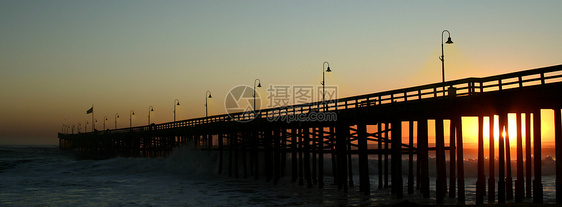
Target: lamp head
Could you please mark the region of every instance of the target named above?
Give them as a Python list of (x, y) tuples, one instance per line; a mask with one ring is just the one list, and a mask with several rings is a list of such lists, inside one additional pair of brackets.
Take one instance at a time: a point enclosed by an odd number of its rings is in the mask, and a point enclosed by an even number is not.
[(120, 118), (118, 114), (116, 117), (119, 118)]
[(258, 83), (257, 87), (261, 87), (261, 83), (258, 82)]
[(152, 107), (151, 110), (152, 111), (154, 111)]
[(208, 98), (212, 98), (212, 94), (211, 96), (210, 92)]
[(448, 41), (447, 39), (446, 44), (453, 44), (453, 40), (452, 42), (451, 37), (448, 37)]
[(180, 105), (179, 100), (176, 105)]
[(331, 72), (331, 70), (329, 66), (328, 66), (326, 70), (326, 72)]
[(134, 111), (133, 113), (132, 111), (132, 115), (135, 115)]

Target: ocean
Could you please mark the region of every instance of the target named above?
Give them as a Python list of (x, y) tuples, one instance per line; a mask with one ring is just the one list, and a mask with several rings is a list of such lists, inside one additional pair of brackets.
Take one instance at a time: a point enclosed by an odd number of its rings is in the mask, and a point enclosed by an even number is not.
[[(218, 176), (218, 153), (178, 148), (167, 158), (127, 158), (121, 157), (102, 160), (79, 159), (73, 151), (60, 151), (57, 146), (0, 146), (0, 206), (352, 206), (397, 205), (402, 204), (406, 201), (424, 205), (435, 205), (435, 177), (431, 177), (432, 198), (423, 198), (418, 191), (413, 195), (406, 194), (407, 176), (404, 177), (404, 199), (394, 199), (390, 192), (390, 188), (378, 189), (378, 175), (376, 175), (376, 160), (370, 160), (371, 184), (372, 193), (367, 197), (358, 191), (358, 186), (351, 188), (347, 194), (332, 184), (332, 179), (328, 173), (325, 178), (325, 189), (309, 188), (290, 182), (289, 169), (278, 185), (265, 181), (264, 175), (257, 182), (252, 178), (230, 178), (226, 172)], [(543, 176), (545, 203), (554, 203), (554, 174)], [(474, 188), (475, 178), (469, 173), (466, 179), (466, 204), (474, 204)], [(471, 170), (475, 160), (465, 160), (465, 168)], [(456, 199), (447, 198), (444, 204), (456, 204)], [(330, 160), (325, 160), (326, 173), (330, 168)], [(551, 163), (547, 163), (542, 171), (551, 172), (549, 168)], [(358, 185), (358, 176), (354, 176), (354, 183)], [(403, 167), (407, 166), (407, 162), (403, 162)], [(403, 168), (406, 173), (408, 168)], [(532, 202), (528, 199), (524, 202)]]

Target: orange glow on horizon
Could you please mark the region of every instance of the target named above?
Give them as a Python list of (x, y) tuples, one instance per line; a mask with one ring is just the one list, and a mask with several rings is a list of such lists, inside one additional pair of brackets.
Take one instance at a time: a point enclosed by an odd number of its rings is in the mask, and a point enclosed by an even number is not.
[[(547, 109), (545, 110), (541, 110), (541, 139), (543, 147), (551, 147), (554, 143), (554, 111)], [(463, 142), (469, 144), (478, 144), (478, 121), (477, 117), (463, 117)], [(502, 136), (509, 139), (509, 146), (514, 149), (517, 145), (517, 133), (518, 129), (517, 122), (517, 113), (509, 113), (507, 123), (507, 132), (504, 127), (501, 131)], [(531, 113), (531, 124), (527, 127), (525, 125), (525, 116), (530, 114), (521, 114), (521, 133), (523, 141), (523, 147), (525, 147), (525, 135), (528, 127), (531, 131), (531, 139), (533, 136), (533, 116)], [(484, 127), (483, 130), (484, 148), (489, 149), (490, 131), (489, 123), (490, 118), (485, 116), (483, 122)], [(493, 125), (494, 146), (497, 150), (499, 146), (500, 129), (499, 124), (499, 116), (494, 114), (494, 127)]]

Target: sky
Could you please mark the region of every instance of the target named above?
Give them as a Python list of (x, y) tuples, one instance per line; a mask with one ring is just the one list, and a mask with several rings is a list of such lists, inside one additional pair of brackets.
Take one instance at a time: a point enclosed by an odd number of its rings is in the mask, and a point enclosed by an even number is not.
[(225, 114), (224, 100), (230, 89), (241, 84), (252, 86), (257, 77), (264, 86), (257, 91), (263, 97), (267, 96), (267, 85), (319, 85), (322, 78), (322, 62), (329, 61), (332, 72), (326, 74), (326, 84), (338, 86), (340, 98), (432, 83), (441, 82), (441, 32), (449, 30), (454, 44), (445, 46), (446, 80), (481, 77), (561, 64), (562, 50), (562, 11), (562, 1), (293, 1), (172, 1), (122, 0), (116, 1), (52, 0), (48, 1), (0, 0), (0, 135), (0, 144), (58, 144), (57, 134), (64, 125), (83, 125), (92, 118), (86, 112), (93, 104), (98, 130), (102, 129), (103, 121), (107, 116), (106, 128), (114, 129), (115, 115), (119, 114), (118, 127), (128, 127), (130, 113), (133, 109), (132, 126), (147, 125), (148, 108), (152, 105), (151, 123), (172, 122), (175, 98), (181, 103), (177, 108), (177, 120), (205, 116), (205, 91), (211, 91), (213, 98), (208, 100), (209, 115)]

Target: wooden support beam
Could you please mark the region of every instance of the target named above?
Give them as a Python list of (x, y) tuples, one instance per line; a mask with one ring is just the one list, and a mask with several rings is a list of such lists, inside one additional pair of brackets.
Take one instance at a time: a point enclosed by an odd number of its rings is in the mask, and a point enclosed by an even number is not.
[(490, 115), (489, 118), (489, 159), (488, 157), (489, 163), (489, 168), (488, 189), (488, 203), (492, 203), (495, 202), (495, 193), (496, 195), (495, 188), (495, 146), (494, 129), (494, 125), (495, 119), (494, 115)]
[(304, 146), (303, 135), (303, 130), (304, 129), (301, 128), (297, 129), (297, 137), (299, 149), (298, 153), (299, 155), (299, 185), (304, 185), (304, 154), (303, 150)]
[(449, 197), (454, 198), (456, 195), (456, 148), (455, 144), (456, 138), (456, 129), (454, 123), (453, 118), (451, 118), (449, 124), (450, 122), (449, 129), (449, 136), (450, 140), (449, 145), (450, 160), (449, 165), (449, 173), (450, 177), (449, 182)]
[(444, 139), (444, 132), (443, 119), (440, 118), (435, 120), (435, 125), (436, 159), (436, 170), (437, 174), (436, 181), (436, 202), (439, 204), (443, 203), (446, 192), (446, 167), (445, 162)]
[(235, 178), (239, 178), (239, 148), (238, 150), (239, 144), (239, 133), (235, 132), (234, 131), (234, 136), (231, 138), (232, 142), (231, 144), (233, 148), (234, 154), (234, 175)]
[(318, 130), (317, 131), (318, 149), (319, 149), (318, 156), (318, 185), (319, 189), (325, 188), (324, 187), (324, 127), (320, 127), (322, 128), (314, 128)]
[(420, 189), (423, 195), (423, 197), (428, 198), (430, 195), (429, 187), (428, 154), (428, 123), (426, 119), (422, 119), (418, 121), (418, 129), (417, 127), (418, 133), (417, 139), (418, 147), (418, 158), (420, 165), (420, 177), (421, 183)]
[(297, 182), (298, 178), (298, 165), (297, 146), (297, 135), (296, 128), (291, 128), (291, 162), (292, 178), (292, 182)]
[(556, 185), (556, 203), (562, 203), (562, 115), (559, 108), (554, 108), (554, 142), (556, 153)]
[(524, 179), (523, 158), (523, 154), (522, 127), (522, 122), (521, 117), (522, 119), (521, 113), (517, 113), (516, 116), (517, 133), (516, 137), (517, 147), (516, 154), (517, 152), (517, 179), (515, 182), (515, 202), (522, 202), (525, 195), (524, 194)]
[(389, 173), (389, 164), (388, 166), (389, 159), (389, 155), (388, 151), (389, 147), (389, 129), (390, 131), (389, 123), (385, 123), (385, 128), (384, 137), (387, 141), (384, 142), (384, 149), (387, 149), (384, 154), (384, 188), (388, 188), (389, 186), (389, 181), (388, 177)]
[(505, 137), (502, 132), (505, 126), (507, 116), (500, 114), (499, 117), (499, 159), (498, 168), (499, 166), (498, 175), (498, 203), (505, 203), (505, 195), (506, 197), (505, 188), (505, 141)]
[(312, 178), (311, 173), (311, 169), (310, 156), (311, 152), (310, 147), (310, 128), (304, 126), (303, 131), (303, 150), (302, 150), (304, 154), (304, 170), (306, 183), (308, 188), (312, 188), (313, 186)]
[(338, 189), (343, 189), (346, 194), (348, 189), (347, 178), (347, 161), (346, 157), (347, 153), (347, 139), (349, 136), (349, 126), (342, 123), (338, 123), (336, 127), (336, 149), (338, 161)]
[[(382, 152), (380, 153), (378, 153), (378, 189), (382, 189), (383, 187), (383, 163), (382, 158), (383, 160)], [(379, 137), (383, 136), (382, 135), (382, 123), (379, 123), (377, 124)], [(376, 149), (380, 150), (383, 149), (383, 143), (380, 138), (378, 142), (378, 148)]]
[(452, 120), (452, 124), (454, 125), (456, 129), (457, 147), (457, 167), (458, 177), (457, 175), (458, 183), (458, 201), (461, 205), (465, 203), (465, 183), (463, 155), (463, 138), (462, 133), (463, 135), (462, 126), (462, 117), (459, 115)]
[(409, 128), (409, 138), (408, 143), (409, 147), (408, 152), (408, 186), (407, 193), (409, 194), (413, 194), (414, 192), (414, 164), (413, 155), (414, 143), (413, 145), (414, 139), (414, 122), (409, 120), (408, 124)]
[(272, 141), (274, 136), (273, 134), (274, 130), (269, 128), (265, 130), (265, 133), (263, 141), (264, 149), (264, 163), (266, 182), (269, 182), (273, 180), (273, 167), (274, 163), (273, 158), (273, 152)]
[(282, 128), (281, 135), (281, 147), (282, 151), (280, 152), (281, 154), (281, 172), (280, 176), (283, 177), (285, 176), (286, 165), (287, 161), (287, 155), (286, 151), (287, 147), (287, 138), (288, 140), (287, 133), (288, 133), (286, 128)]
[(543, 188), (542, 183), (541, 148), (542, 144), (541, 137), (541, 113), (540, 109), (535, 109), (533, 117), (533, 130), (534, 162), (535, 163), (534, 168), (534, 176), (535, 178), (533, 184), (533, 203), (543, 203)]
[(511, 148), (510, 141), (508, 115), (509, 114), (505, 113), (505, 132), (506, 158), (506, 200), (513, 200), (513, 183), (511, 169)]
[(531, 198), (532, 196), (532, 161), (533, 163), (532, 157), (532, 153), (531, 148), (532, 150), (531, 139), (531, 113), (526, 113), (525, 116), (525, 135), (526, 147), (525, 145), (526, 151), (525, 149), (526, 157), (525, 162), (526, 182), (525, 187), (526, 185), (526, 198)]
[(332, 166), (332, 172), (334, 184), (339, 186), (339, 182), (338, 177), (339, 179), (338, 172), (338, 160), (337, 155), (335, 149), (336, 145), (335, 134), (335, 127), (331, 126), (329, 128), (329, 139), (331, 156)]
[(229, 142), (228, 140), (229, 148), (228, 146), (229, 154), (229, 162), (228, 169), (229, 177), (232, 177), (233, 175), (233, 164), (234, 166), (233, 159), (233, 138), (232, 138), (234, 133), (230, 133), (228, 136)]
[(219, 132), (218, 136), (218, 140), (219, 158), (219, 163), (218, 174), (220, 174), (222, 173), (223, 165), (223, 133), (221, 132)]
[(357, 131), (359, 158), (359, 173), (360, 191), (364, 193), (365, 195), (369, 195), (370, 193), (370, 187), (368, 158), (367, 149), (368, 151), (367, 132), (367, 126), (361, 123), (357, 125)]
[(253, 141), (252, 142), (253, 160), (253, 164), (254, 178), (255, 180), (259, 180), (259, 174), (260, 170), (259, 165), (260, 167), (259, 160), (259, 150), (260, 136), (259, 138), (260, 131), (256, 130), (255, 130), (251, 132), (252, 139)]
[(352, 158), (352, 151), (351, 146), (352, 148), (351, 139), (353, 137), (349, 136), (348, 135), (346, 143), (347, 147), (347, 156), (348, 162), (347, 160), (348, 166), (348, 175), (349, 179), (348, 183), (349, 187), (354, 187), (353, 175)]
[(251, 132), (246, 131), (242, 133), (241, 132), (242, 136), (240, 137), (241, 141), (240, 149), (242, 156), (243, 178), (247, 178), (248, 176), (247, 160), (248, 146), (247, 142), (248, 144), (249, 133)]
[(281, 148), (280, 150), (281, 141), (280, 143), (281, 137), (281, 129), (276, 127), (273, 132), (273, 151), (274, 155), (273, 160), (274, 167), (273, 168), (273, 179), (274, 185), (277, 185), (280, 179), (281, 169)]
[(396, 120), (391, 123), (392, 131), (391, 129), (392, 149), (392, 191), (396, 196), (396, 198), (401, 199), (403, 196), (403, 189), (402, 166), (402, 149), (401, 151), (402, 143), (402, 123), (398, 120)]
[(483, 116), (478, 116), (478, 166), (477, 164), (478, 170), (476, 186), (476, 204), (483, 204), (485, 190), (484, 157), (484, 127)]
[(312, 155), (311, 173), (311, 177), (313, 185), (317, 185), (317, 161), (318, 145), (317, 141), (318, 141), (315, 127), (313, 127), (308, 130), (312, 130), (312, 132), (309, 136), (310, 141), (311, 143), (310, 147), (310, 151)]

